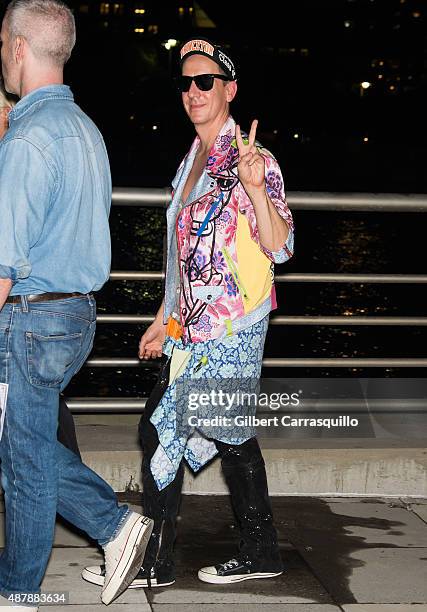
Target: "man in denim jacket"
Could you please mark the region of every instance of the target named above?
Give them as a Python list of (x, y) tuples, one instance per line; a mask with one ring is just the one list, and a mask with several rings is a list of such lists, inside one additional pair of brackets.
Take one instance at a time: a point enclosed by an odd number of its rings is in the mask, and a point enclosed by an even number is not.
[(1, 481), (5, 496), (6, 522), (6, 546), (0, 559), (0, 606), (2, 610), (37, 610), (41, 583), (52, 548), (56, 512), (86, 532), (104, 548), (107, 574), (101, 601), (108, 604), (125, 589), (139, 570), (153, 525), (152, 521), (118, 504), (112, 488), (82, 463), (78, 456), (57, 441), (59, 394), (84, 363), (92, 347), (96, 322), (96, 304), (91, 292), (100, 289), (108, 278), (110, 266), (110, 242), (108, 218), (111, 201), (111, 180), (108, 159), (102, 137), (95, 125), (74, 102), (70, 88), (63, 84), (63, 66), (70, 56), (75, 40), (74, 18), (69, 8), (59, 0), (13, 0), (8, 7), (1, 29), (1, 61), (6, 90), (22, 98), (9, 113), (9, 129), (0, 143), (0, 377), (2, 405), (2, 430), (0, 434)]

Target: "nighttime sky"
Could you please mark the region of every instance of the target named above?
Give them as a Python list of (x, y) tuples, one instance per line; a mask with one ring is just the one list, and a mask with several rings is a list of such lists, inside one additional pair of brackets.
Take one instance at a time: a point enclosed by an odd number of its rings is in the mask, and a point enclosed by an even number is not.
[[(260, 137), (288, 167), (292, 187), (302, 189), (427, 191), (427, 180), (424, 165), (427, 149), (427, 129), (423, 120), (427, 99), (427, 5), (420, 0), (299, 0), (252, 4), (236, 1), (146, 0), (112, 3), (92, 0), (71, 0), (78, 26), (78, 43), (65, 75), (78, 100), (102, 129), (110, 152), (115, 179), (123, 184), (138, 183), (141, 166), (152, 183), (166, 185), (177, 159), (184, 153), (194, 133), (182, 110), (180, 97), (174, 89), (171, 77), (177, 66), (177, 47), (168, 51), (163, 45), (168, 38), (176, 38), (178, 42), (198, 32), (225, 44), (239, 68), (239, 93), (231, 112), (245, 126), (256, 116), (260, 122)], [(216, 28), (195, 27), (210, 25), (209, 19)]]

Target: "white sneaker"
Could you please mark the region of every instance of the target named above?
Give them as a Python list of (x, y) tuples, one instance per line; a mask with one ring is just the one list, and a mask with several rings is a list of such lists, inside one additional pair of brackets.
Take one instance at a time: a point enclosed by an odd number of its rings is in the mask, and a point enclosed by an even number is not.
[(244, 581), (251, 579), (270, 578), (278, 576), (283, 573), (283, 569), (272, 564), (269, 570), (263, 567), (263, 563), (259, 564), (257, 569), (248, 559), (242, 558), (238, 559), (234, 558), (225, 563), (201, 568), (198, 573), (198, 577), (201, 581), (213, 584), (227, 584)]
[[(105, 578), (105, 565), (100, 566), (89, 566), (84, 568), (81, 575), (84, 580), (103, 587)], [(131, 589), (135, 589), (148, 588), (148, 571), (142, 567), (128, 588)], [(166, 579), (158, 580), (154, 568), (151, 568), (150, 573), (150, 587), (163, 587), (171, 585), (175, 583), (175, 578), (172, 576), (170, 580)]]
[(101, 597), (102, 603), (108, 605), (125, 590), (132, 582), (141, 567), (154, 524), (153, 520), (134, 512), (131, 512), (124, 526), (116, 538), (104, 547), (106, 572), (104, 586)]
[(0, 612), (4, 612), (8, 611), (15, 612), (38, 612), (39, 608), (37, 607), (30, 607), (21, 605), (17, 603), (15, 604), (6, 598), (0, 595)]

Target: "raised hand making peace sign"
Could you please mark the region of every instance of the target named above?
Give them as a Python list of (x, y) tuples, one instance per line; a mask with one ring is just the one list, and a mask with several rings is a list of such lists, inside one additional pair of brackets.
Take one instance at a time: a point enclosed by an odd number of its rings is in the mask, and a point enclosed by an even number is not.
[(247, 144), (244, 143), (241, 133), (240, 126), (236, 124), (236, 140), (239, 152), (240, 160), (237, 167), (240, 181), (245, 189), (248, 193), (258, 191), (264, 187), (265, 175), (265, 163), (263, 158), (259, 153), (255, 145), (256, 133), (258, 121), (254, 120), (252, 123)]

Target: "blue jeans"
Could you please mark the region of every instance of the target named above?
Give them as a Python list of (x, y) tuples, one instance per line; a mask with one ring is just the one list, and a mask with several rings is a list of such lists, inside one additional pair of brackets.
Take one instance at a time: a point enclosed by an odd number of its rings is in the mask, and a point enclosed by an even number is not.
[(92, 295), (45, 302), (28, 302), (24, 296), (18, 304), (5, 304), (0, 313), (0, 382), (9, 384), (3, 436), (0, 442), (1, 482), (4, 491), (6, 516), (6, 546), (0, 560), (0, 593), (5, 596), (15, 593), (38, 593), (52, 548), (56, 513), (84, 531), (101, 545), (105, 545), (114, 538), (124, 523), (129, 511), (126, 505), (119, 507), (113, 489), (95, 473), (83, 464), (77, 456), (57, 441), (59, 394), (84, 363), (92, 348), (96, 322), (96, 304)]

